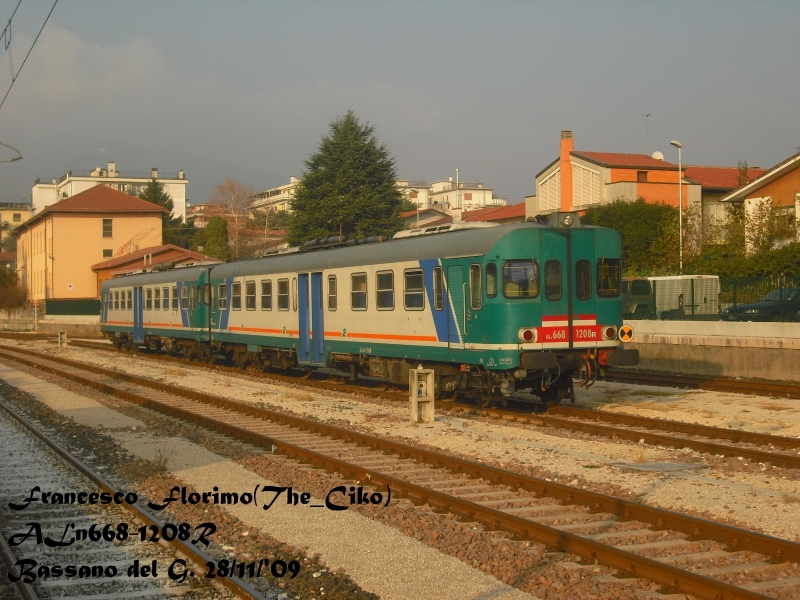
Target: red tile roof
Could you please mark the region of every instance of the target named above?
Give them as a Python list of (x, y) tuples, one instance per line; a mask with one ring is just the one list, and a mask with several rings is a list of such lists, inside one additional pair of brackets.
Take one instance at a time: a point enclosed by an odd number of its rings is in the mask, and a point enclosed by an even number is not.
[(166, 209), (152, 203), (116, 190), (103, 184), (99, 184), (85, 191), (45, 208), (46, 212), (148, 212), (167, 213)]
[(616, 153), (604, 152), (573, 151), (571, 154), (585, 158), (593, 162), (609, 167), (645, 168), (650, 169), (656, 168), (677, 170), (678, 165), (653, 158), (645, 154)]
[(469, 211), (462, 213), (462, 221), (470, 222), (479, 221), (498, 221), (510, 219), (525, 219), (525, 202), (517, 204), (497, 207), (491, 207)]
[[(107, 269), (122, 265), (139, 261), (146, 255), (153, 255), (153, 265), (163, 260), (170, 261), (214, 261), (221, 262), (217, 259), (170, 244), (163, 245), (146, 248), (96, 264), (91, 267), (95, 271)], [(173, 255), (168, 257), (163, 257), (160, 261), (157, 255), (170, 253)]]
[(15, 262), (17, 257), (17, 252), (0, 252), (0, 263)]
[[(701, 166), (691, 165), (685, 165), (685, 177), (699, 184), (705, 188), (726, 190), (732, 190), (738, 187), (737, 183), (739, 176), (739, 167), (733, 167)], [(756, 168), (748, 168), (749, 181), (752, 181), (766, 172), (766, 169)]]

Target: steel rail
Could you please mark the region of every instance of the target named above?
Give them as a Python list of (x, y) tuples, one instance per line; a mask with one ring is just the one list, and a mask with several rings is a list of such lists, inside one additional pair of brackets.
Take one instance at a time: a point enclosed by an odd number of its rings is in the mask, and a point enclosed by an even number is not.
[[(393, 486), (403, 494), (531, 540), (542, 542), (548, 545), (702, 598), (725, 600), (736, 598), (767, 598), (759, 594), (615, 548), (418, 485), (253, 431), (164, 403), (142, 395), (0, 351), (0, 356), (48, 371), (111, 395), (147, 406), (177, 417), (204, 425), (267, 447), (275, 446), (286, 454), (376, 483)], [(764, 554), (778, 562), (800, 560), (800, 544), (728, 526), (542, 480), (474, 462), (279, 413), (202, 393), (63, 359), (57, 361), (79, 369), (130, 382), (226, 409), (259, 417), (380, 450), (493, 482), (532, 491), (539, 496), (549, 496), (562, 499), (571, 504), (582, 504), (594, 511), (615, 514), (626, 520), (637, 520), (654, 523), (657, 529), (671, 529), (684, 532), (695, 538), (712, 539), (726, 544), (733, 551), (750, 550)], [(45, 361), (53, 357), (38, 355)]]
[(800, 438), (790, 437), (731, 429), (677, 421), (632, 415), (623, 413), (613, 413), (605, 411), (561, 406), (548, 407), (548, 414), (558, 415), (583, 419), (595, 420), (637, 427), (641, 427), (691, 435), (695, 435), (718, 439), (726, 439), (734, 442), (749, 443), (765, 446), (771, 445), (789, 449), (800, 448)]
[[(103, 490), (114, 495), (119, 490), (92, 469), (74, 457), (62, 446), (50, 438), (27, 419), (0, 400), (0, 407), (8, 414), (50, 448), (64, 461)], [(240, 598), (248, 600), (265, 600), (264, 596), (247, 583), (238, 577), (232, 576), (217, 579), (226, 589)], [(165, 542), (197, 564), (202, 566), (209, 562), (216, 562), (215, 559), (198, 548), (190, 545), (177, 538), (170, 542)], [(144, 522), (149, 526), (155, 524), (161, 531), (165, 523), (146, 510), (134, 504), (122, 503), (121, 507), (131, 512), (134, 517)]]
[(24, 600), (38, 600), (38, 597), (30, 585), (24, 581), (20, 574), (19, 570), (16, 566), (16, 558), (2, 535), (0, 535), (0, 556), (6, 565), (8, 574), (18, 578), (15, 583), (18, 591)]
[(722, 377), (693, 376), (668, 373), (650, 373), (609, 368), (601, 379), (609, 381), (615, 381), (648, 385), (708, 390), (753, 395), (768, 395), (796, 399), (800, 399), (800, 384), (786, 383), (778, 383), (753, 379), (738, 379)]
[[(637, 442), (643, 439), (648, 444), (682, 449), (687, 448), (700, 452), (731, 457), (741, 457), (757, 463), (767, 463), (783, 468), (800, 469), (800, 457), (776, 452), (719, 444), (710, 441), (682, 438), (662, 434), (610, 427), (562, 418), (549, 414), (529, 414), (493, 408), (468, 407), (480, 415), (574, 431)], [(639, 417), (623, 415), (618, 418), (621, 424), (701, 435), (755, 443), (780, 445), (784, 447), (800, 447), (800, 439), (753, 433)], [(611, 414), (598, 411), (583, 411), (578, 415), (579, 409), (556, 406), (548, 408), (548, 413), (556, 413), (588, 419), (605, 420), (602, 415)], [(328, 382), (313, 381), (282, 375), (274, 376), (270, 374), (266, 377), (322, 389), (343, 391), (343, 387), (333, 385)], [(406, 397), (400, 393), (382, 392), (366, 389), (364, 393), (383, 396)], [(456, 413), (460, 409), (439, 404), (437, 410)], [(183, 363), (185, 359), (158, 355), (160, 359), (166, 359)], [(215, 366), (241, 375), (241, 369), (233, 367), (221, 367)], [(87, 343), (79, 345), (85, 347), (102, 347), (106, 344)], [(18, 348), (8, 348), (14, 351), (26, 353), (34, 351)], [(645, 423), (655, 425), (668, 424), (672, 427), (651, 427)], [(641, 420), (641, 424), (634, 421)]]

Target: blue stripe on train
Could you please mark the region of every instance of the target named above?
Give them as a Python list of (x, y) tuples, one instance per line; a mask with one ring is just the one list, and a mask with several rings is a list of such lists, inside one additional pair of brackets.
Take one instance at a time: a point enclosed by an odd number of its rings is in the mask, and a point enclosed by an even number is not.
[(460, 342), (460, 338), (455, 323), (455, 319), (448, 294), (443, 292), (443, 301), (444, 305), (442, 310), (435, 310), (434, 297), (433, 272), (434, 268), (441, 266), (439, 259), (426, 259), (420, 261), (420, 267), (423, 269), (426, 293), (428, 300), (428, 305), (432, 314), (437, 334), (438, 341), (443, 342), (449, 342), (448, 331), (454, 331), (457, 339), (452, 341)]

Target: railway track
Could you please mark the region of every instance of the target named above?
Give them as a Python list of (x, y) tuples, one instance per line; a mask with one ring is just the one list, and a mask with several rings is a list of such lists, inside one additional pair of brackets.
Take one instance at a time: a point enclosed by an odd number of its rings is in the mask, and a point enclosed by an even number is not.
[(553, 549), (579, 555), (590, 564), (601, 563), (626, 574), (657, 582), (668, 590), (716, 600), (794, 597), (800, 587), (800, 544), (539, 479), (447, 455), (292, 416), (118, 372), (34, 352), (3, 349), (0, 356), (74, 381), (112, 395), (218, 431), (361, 481), (369, 481), (376, 491), (389, 486), (393, 492), (499, 530), (509, 532), (518, 538), (544, 543)]
[[(511, 421), (586, 433), (614, 439), (619, 439), (681, 449), (688, 448), (693, 451), (729, 457), (740, 457), (756, 463), (770, 464), (781, 468), (800, 469), (800, 439), (622, 414), (560, 406), (549, 407), (546, 414), (537, 414), (494, 408), (482, 408), (440, 401), (437, 405), (437, 411), (457, 414), (465, 412)], [(261, 376), (268, 379), (291, 382), (295, 384), (329, 390), (365, 393), (400, 401), (407, 401), (407, 394), (400, 392), (376, 388), (374, 382), (370, 382), (371, 387), (348, 385), (328, 380), (306, 379), (299, 376), (248, 371), (248, 375)], [(79, 341), (70, 343), (79, 347), (125, 353), (114, 349), (108, 344)], [(185, 359), (168, 355), (141, 353), (142, 357), (185, 363)], [(240, 368), (214, 365), (213, 368), (236, 374), (243, 373)]]
[[(233, 596), (249, 600), (263, 600), (265, 596), (237, 577), (222, 579), (213, 587), (203, 580), (178, 582), (167, 575), (168, 566), (178, 559), (184, 560), (199, 573), (212, 558), (195, 545), (178, 540), (156, 543), (140, 540), (136, 530), (140, 527), (157, 527), (161, 533), (175, 526), (161, 521), (136, 504), (57, 504), (33, 503), (21, 510), (11, 510), (10, 502), (21, 506), (37, 485), (44, 491), (100, 493), (121, 494), (120, 498), (130, 492), (118, 490), (4, 402), (0, 402), (0, 433), (6, 452), (0, 467), (0, 478), (3, 482), (4, 500), (0, 508), (0, 553), (9, 575), (15, 577), (18, 594), (26, 600), (41, 598), (165, 598), (179, 595), (188, 599), (229, 598)], [(42, 566), (61, 566), (65, 574), (41, 576), (38, 569)], [(31, 523), (36, 523), (43, 543), (31, 534)], [(87, 538), (66, 545), (64, 541), (83, 535), (76, 532), (85, 532)], [(143, 575), (143, 568), (150, 572), (154, 564), (158, 566), (158, 576)], [(68, 575), (68, 565), (76, 566), (77, 575)], [(55, 541), (64, 545), (51, 547), (46, 540)], [(140, 575), (133, 578), (130, 568)]]

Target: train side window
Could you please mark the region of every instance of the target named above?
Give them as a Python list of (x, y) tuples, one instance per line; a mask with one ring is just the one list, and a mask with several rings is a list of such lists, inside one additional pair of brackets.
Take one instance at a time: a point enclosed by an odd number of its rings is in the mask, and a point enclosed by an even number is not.
[(152, 310), (152, 289), (147, 287), (146, 292), (146, 301), (145, 306), (146, 310)]
[(376, 273), (376, 306), (378, 310), (393, 310), (394, 306), (394, 290), (393, 271), (383, 271)]
[(438, 311), (443, 310), (444, 290), (444, 284), (443, 269), (440, 267), (435, 267), (433, 274), (433, 283), (434, 309)]
[(178, 302), (179, 302), (177, 290), (177, 286), (173, 286), (172, 289), (172, 310), (177, 312), (178, 308)]
[(577, 299), (582, 301), (589, 300), (592, 296), (592, 283), (591, 278), (592, 274), (591, 263), (587, 260), (578, 260), (575, 266), (575, 287)]
[(119, 309), (119, 293), (120, 292), (116, 291), (114, 293), (114, 309), (117, 310)]
[(477, 264), (472, 264), (470, 267), (470, 305), (473, 310), (480, 310), (482, 307), (483, 292), (482, 285), (482, 272), (481, 265)]
[(154, 287), (154, 309), (156, 310), (160, 310), (161, 306), (161, 299), (160, 288), (156, 287), (155, 289)]
[(183, 285), (181, 289), (181, 308), (184, 310), (188, 310), (189, 306), (189, 288), (187, 285)]
[(414, 269), (416, 270), (408, 270), (404, 272), (405, 285), (404, 294), (404, 306), (406, 310), (424, 310), (424, 276), (422, 270)]
[(191, 286), (190, 295), (191, 307), (192, 311), (196, 310), (198, 296), (197, 295), (198, 290), (196, 286)]
[(247, 310), (256, 310), (256, 285), (255, 281), (247, 281), (245, 284), (245, 304)]
[(227, 310), (227, 284), (218, 284), (218, 306), (220, 311)]
[(296, 277), (292, 278), (292, 303), (293, 311), (296, 312), (298, 308), (298, 281)]
[(278, 310), (287, 311), (289, 310), (289, 279), (278, 279)]
[(233, 282), (231, 285), (231, 308), (234, 310), (241, 310), (241, 282)]
[(505, 297), (511, 299), (534, 298), (538, 297), (539, 293), (539, 265), (537, 261), (533, 260), (518, 260), (505, 262), (503, 266), (503, 293)]
[(336, 311), (337, 307), (337, 283), (335, 275), (328, 275), (328, 311)]
[(608, 259), (602, 258), (597, 261), (597, 292), (599, 297), (614, 297), (619, 296), (620, 292), (621, 272), (621, 261), (618, 259)]
[(367, 310), (367, 277), (366, 273), (358, 273), (356, 274), (351, 274), (351, 310)]
[(544, 275), (545, 283), (545, 296), (547, 300), (554, 301), (559, 301), (562, 297), (562, 266), (560, 261), (550, 260), (545, 263)]
[(163, 300), (163, 310), (167, 311), (169, 308), (170, 303), (169, 300), (169, 287), (163, 287), (162, 295), (163, 297), (162, 302)]
[(203, 303), (208, 306), (211, 306), (212, 302), (212, 288), (210, 284), (203, 284)]
[(261, 280), (261, 310), (272, 310), (272, 280)]
[(127, 310), (132, 310), (132, 290), (127, 290)]
[(492, 262), (486, 265), (486, 293), (487, 297), (492, 298), (496, 297), (497, 293), (497, 265)]

